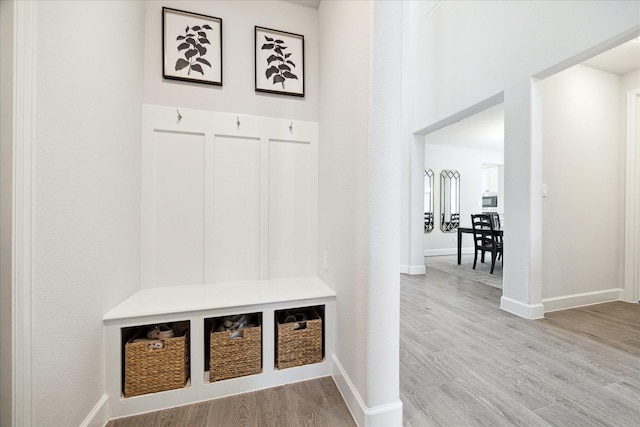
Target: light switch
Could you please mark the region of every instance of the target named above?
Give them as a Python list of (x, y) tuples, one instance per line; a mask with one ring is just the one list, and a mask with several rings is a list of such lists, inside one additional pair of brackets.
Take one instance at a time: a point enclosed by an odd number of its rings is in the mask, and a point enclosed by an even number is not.
[(542, 186), (542, 197), (545, 198), (549, 195), (548, 194), (547, 186), (548, 185), (544, 184)]

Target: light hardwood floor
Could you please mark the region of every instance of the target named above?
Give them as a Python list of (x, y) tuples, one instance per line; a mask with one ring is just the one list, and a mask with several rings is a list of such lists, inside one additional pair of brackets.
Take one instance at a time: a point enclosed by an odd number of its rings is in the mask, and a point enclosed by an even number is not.
[(108, 423), (106, 427), (218, 427), (249, 426), (280, 426), (287, 427), (310, 426), (354, 427), (356, 426), (331, 376), (318, 379), (285, 385), (268, 389), (155, 412), (141, 415), (113, 420)]
[(541, 320), (529, 321), (498, 310), (501, 290), (427, 268), (427, 275), (401, 277), (401, 353), (400, 380), (405, 426), (640, 426), (640, 305), (620, 302), (615, 302), (551, 313)]
[[(501, 290), (428, 268), (426, 275), (401, 276), (400, 385), (406, 426), (640, 426), (640, 305), (616, 302), (546, 314), (543, 320), (529, 321), (499, 310)], [(319, 379), (119, 420), (110, 421), (108, 427), (144, 427), (169, 426), (192, 427), (217, 426), (351, 426), (355, 425), (331, 378)]]

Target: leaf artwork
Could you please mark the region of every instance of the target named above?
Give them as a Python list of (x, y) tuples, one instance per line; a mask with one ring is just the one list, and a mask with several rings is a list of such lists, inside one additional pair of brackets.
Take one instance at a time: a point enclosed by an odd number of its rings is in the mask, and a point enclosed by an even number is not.
[(271, 80), (274, 85), (280, 83), (282, 84), (282, 88), (285, 89), (285, 83), (286, 79), (299, 79), (296, 75), (292, 73), (292, 67), (295, 68), (295, 64), (289, 58), (292, 53), (284, 53), (288, 46), (284, 46), (284, 41), (279, 39), (274, 39), (265, 35), (266, 42), (262, 46), (261, 50), (273, 50), (275, 54), (271, 54), (267, 59), (267, 63), (268, 67), (265, 72), (266, 78)]
[(207, 49), (204, 45), (211, 45), (208, 37), (207, 30), (214, 30), (210, 25), (206, 24), (201, 26), (197, 25), (192, 27), (186, 26), (184, 35), (178, 35), (175, 41), (179, 42), (177, 50), (183, 54), (184, 58), (177, 59), (175, 66), (176, 72), (187, 68), (187, 76), (193, 71), (204, 75), (204, 70), (202, 65), (212, 67), (211, 63), (206, 59), (202, 58), (207, 54)]

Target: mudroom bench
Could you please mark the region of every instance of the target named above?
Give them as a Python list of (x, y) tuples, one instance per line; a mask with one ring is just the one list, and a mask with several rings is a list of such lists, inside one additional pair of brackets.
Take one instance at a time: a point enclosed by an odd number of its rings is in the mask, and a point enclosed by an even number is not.
[[(106, 389), (111, 418), (118, 418), (281, 385), (331, 374), (331, 357), (334, 352), (335, 310), (335, 292), (316, 276), (278, 279), (218, 283), (214, 284), (148, 288), (138, 291), (114, 308), (104, 316), (105, 338)], [(186, 338), (181, 342), (186, 348), (186, 385), (169, 390), (132, 395), (125, 394), (125, 362), (125, 346), (133, 341), (135, 329), (163, 324), (180, 325)], [(220, 380), (209, 373), (209, 339), (215, 326), (219, 328), (224, 319), (235, 319), (240, 315), (250, 315), (251, 319), (259, 319), (259, 331), (254, 357), (260, 358), (257, 372), (237, 377)], [(277, 368), (276, 351), (282, 340), (275, 341), (285, 316), (301, 312), (313, 313), (315, 316), (295, 324), (295, 328), (305, 328), (313, 322), (321, 322), (321, 344), (315, 343), (317, 351), (322, 351), (321, 356), (308, 363), (282, 369)], [(246, 363), (233, 357), (229, 357), (229, 363)], [(319, 334), (318, 323), (313, 323), (315, 333)], [(287, 345), (296, 349), (295, 336), (294, 342)]]

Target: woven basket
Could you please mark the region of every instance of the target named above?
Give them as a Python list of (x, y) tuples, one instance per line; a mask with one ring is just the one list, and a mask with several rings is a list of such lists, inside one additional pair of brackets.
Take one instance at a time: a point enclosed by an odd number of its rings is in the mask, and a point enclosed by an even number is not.
[(261, 358), (262, 354), (262, 330), (256, 315), (253, 322), (259, 326), (252, 327), (248, 327), (241, 329), (242, 336), (234, 338), (230, 338), (230, 331), (214, 332), (220, 320), (216, 319), (214, 326), (210, 334), (210, 357), (209, 370), (210, 382), (218, 381), (261, 373), (262, 362)]
[(150, 349), (148, 342), (132, 342), (134, 339), (146, 335), (146, 328), (125, 344), (125, 352), (124, 363), (125, 367), (124, 386), (124, 396), (129, 397), (146, 394), (181, 388), (185, 386), (189, 377), (189, 358), (187, 333), (190, 322), (180, 322), (173, 325), (175, 337), (164, 339), (164, 349)]
[[(306, 309), (307, 319), (305, 322), (296, 322), (284, 323), (284, 316), (279, 316), (276, 332), (277, 341), (276, 348), (276, 368), (281, 369), (322, 362), (323, 358), (322, 327), (322, 320), (314, 309)], [(299, 323), (301, 327), (299, 329), (295, 329)]]

